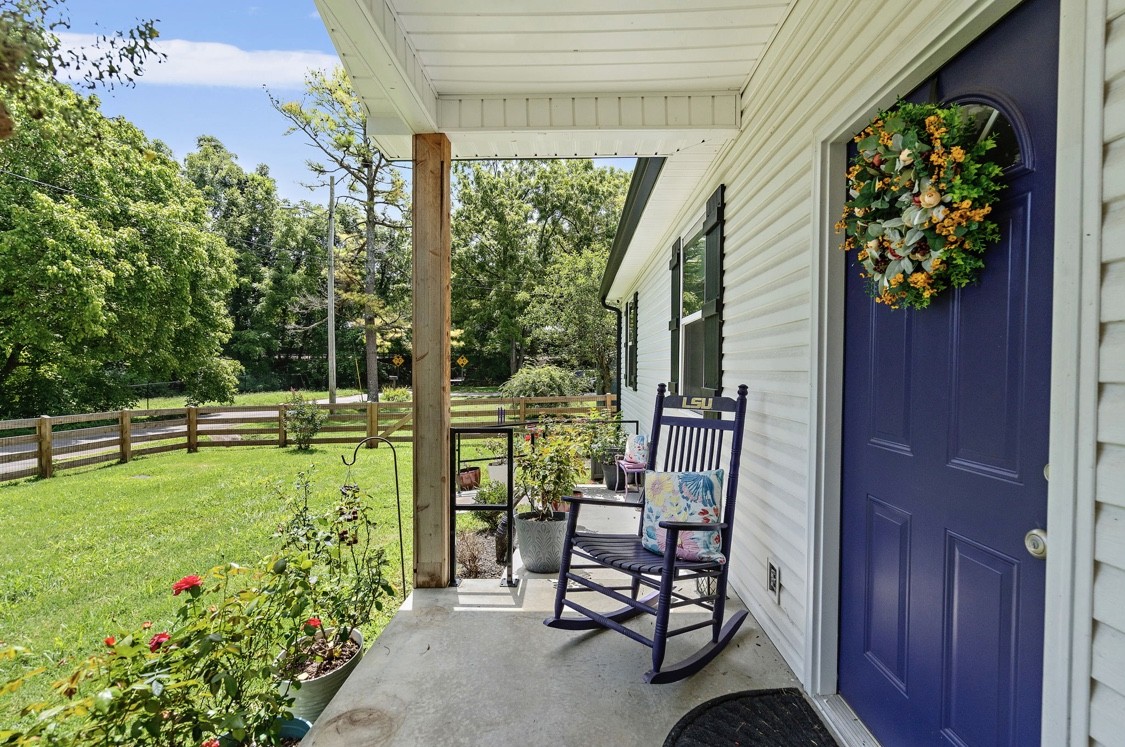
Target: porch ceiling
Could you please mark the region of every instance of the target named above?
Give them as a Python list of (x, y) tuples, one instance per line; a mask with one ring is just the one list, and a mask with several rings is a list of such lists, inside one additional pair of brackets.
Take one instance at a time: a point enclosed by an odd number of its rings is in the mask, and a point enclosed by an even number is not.
[(689, 146), (727, 141), (738, 132), (739, 94), (794, 0), (710, 0), (701, 6), (676, 0), (572, 0), (566, 3), (543, 0), (315, 0), (318, 8), (354, 85), (370, 110), (370, 132), (388, 157), (409, 159), (412, 134), (439, 131), (449, 135), (454, 158), (670, 155)]

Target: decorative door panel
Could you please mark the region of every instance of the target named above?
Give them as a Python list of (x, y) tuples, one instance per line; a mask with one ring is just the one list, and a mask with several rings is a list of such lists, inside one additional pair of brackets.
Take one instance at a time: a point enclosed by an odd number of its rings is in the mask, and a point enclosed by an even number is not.
[(847, 268), (844, 385), (839, 691), (885, 747), (935, 745), (1038, 745), (1041, 707), (1044, 561), (1033, 558), (1022, 547), (1027, 530), (1046, 527), (1046, 481), (1043, 475), (1048, 446), (1058, 0), (1028, 0), (983, 35), (908, 98), (991, 106), (1012, 125), (997, 153), (1007, 159), (1004, 190), (990, 217), (999, 225), (1003, 239), (984, 254), (986, 266), (977, 284), (940, 294), (926, 310), (889, 309), (867, 298), (854, 261)]

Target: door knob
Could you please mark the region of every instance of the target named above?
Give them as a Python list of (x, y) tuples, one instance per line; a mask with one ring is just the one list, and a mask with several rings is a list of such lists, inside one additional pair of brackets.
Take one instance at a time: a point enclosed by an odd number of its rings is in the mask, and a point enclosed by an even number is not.
[(1025, 536), (1024, 541), (1025, 547), (1031, 556), (1038, 559), (1045, 559), (1047, 555), (1047, 535), (1046, 530), (1036, 528), (1029, 531)]

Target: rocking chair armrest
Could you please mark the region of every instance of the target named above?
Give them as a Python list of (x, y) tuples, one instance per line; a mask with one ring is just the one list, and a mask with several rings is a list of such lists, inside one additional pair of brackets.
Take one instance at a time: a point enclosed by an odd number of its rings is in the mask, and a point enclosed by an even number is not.
[(610, 500), (598, 498), (571, 496), (564, 496), (562, 500), (571, 503), (582, 505), (593, 505), (637, 508), (639, 504), (634, 502)]
[(659, 521), (658, 526), (665, 529), (674, 529), (680, 531), (710, 530), (712, 529), (719, 530), (727, 528), (727, 522), (708, 523), (704, 522), (691, 522)]

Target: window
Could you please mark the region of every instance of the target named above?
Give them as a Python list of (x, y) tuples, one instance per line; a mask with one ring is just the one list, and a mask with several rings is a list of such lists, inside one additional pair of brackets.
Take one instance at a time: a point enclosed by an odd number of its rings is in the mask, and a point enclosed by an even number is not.
[(671, 276), (671, 369), (669, 383), (670, 390), (682, 394), (713, 396), (721, 394), (722, 290), (724, 187), (720, 186), (707, 202), (703, 218), (686, 231), (673, 245), (669, 268)]

